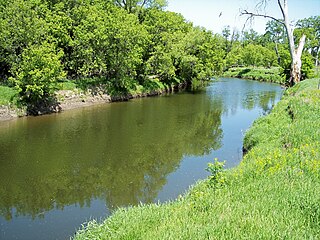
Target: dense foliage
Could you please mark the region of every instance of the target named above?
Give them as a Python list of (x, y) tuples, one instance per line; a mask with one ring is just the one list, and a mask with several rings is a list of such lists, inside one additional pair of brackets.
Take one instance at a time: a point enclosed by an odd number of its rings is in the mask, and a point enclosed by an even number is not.
[(62, 1), (46, 0), (2, 0), (0, 4), (0, 67), (2, 84), (8, 84), (14, 86), (19, 90), (21, 102), (25, 104), (34, 104), (45, 98), (53, 96), (56, 83), (66, 78), (72, 81), (91, 78), (94, 85), (96, 80), (104, 84), (111, 91), (124, 94), (153, 90), (169, 88), (183, 84), (192, 84), (196, 86), (210, 79), (213, 75), (222, 71), (222, 45), (219, 38), (204, 29), (194, 27), (178, 14), (161, 10), (166, 1), (125, 1), (83, 0)]

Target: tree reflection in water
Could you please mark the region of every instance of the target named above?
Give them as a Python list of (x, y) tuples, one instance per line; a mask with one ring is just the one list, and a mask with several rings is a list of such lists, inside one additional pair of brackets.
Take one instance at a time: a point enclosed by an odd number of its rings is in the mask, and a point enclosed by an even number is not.
[(58, 115), (33, 118), (11, 122), (7, 128), (0, 128), (1, 137), (0, 142), (1, 175), (0, 190), (0, 214), (9, 220), (15, 215), (20, 216), (42, 217), (43, 213), (55, 209), (63, 209), (66, 205), (77, 204), (81, 206), (89, 206), (92, 199), (105, 199), (107, 206), (111, 209), (121, 206), (136, 205), (142, 202), (153, 202), (159, 191), (166, 183), (167, 176), (178, 168), (183, 157), (191, 155), (200, 156), (220, 147), (222, 134), (221, 125), (221, 102), (213, 100), (204, 94), (185, 93), (174, 96), (145, 99), (141, 99), (125, 103), (118, 103), (63, 113)]
[[(136, 205), (142, 202), (153, 202), (161, 190), (167, 183), (168, 175), (179, 169), (182, 160), (187, 156), (204, 156), (221, 147), (223, 134), (221, 122), (222, 116), (231, 116), (243, 110), (257, 109), (267, 113), (281, 94), (280, 88), (273, 85), (234, 79), (224, 79), (213, 84), (204, 91), (143, 99), (137, 99), (129, 102), (108, 104), (66, 112), (61, 114), (31, 118), (26, 118), (0, 124), (0, 197), (0, 215), (9, 220), (14, 217), (25, 216), (36, 218), (43, 217), (45, 213), (53, 209), (63, 210), (68, 205), (89, 206), (94, 198), (105, 202), (109, 210), (122, 206)], [(185, 190), (175, 189), (180, 193)]]

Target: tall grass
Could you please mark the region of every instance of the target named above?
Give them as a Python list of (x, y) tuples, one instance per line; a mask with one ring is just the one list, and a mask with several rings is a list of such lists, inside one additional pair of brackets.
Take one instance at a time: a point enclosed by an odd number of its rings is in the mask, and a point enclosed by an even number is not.
[(220, 171), (221, 163), (213, 163), (208, 168), (216, 175), (207, 180), (199, 182), (184, 196), (173, 202), (162, 204), (143, 205), (126, 209), (122, 208), (118, 210), (101, 224), (92, 221), (85, 227), (77, 232), (75, 239), (320, 239), (320, 91), (314, 87), (315, 80), (308, 80), (289, 90), (273, 110), (271, 114), (257, 120), (246, 134), (244, 146), (248, 151), (240, 165), (232, 170)]

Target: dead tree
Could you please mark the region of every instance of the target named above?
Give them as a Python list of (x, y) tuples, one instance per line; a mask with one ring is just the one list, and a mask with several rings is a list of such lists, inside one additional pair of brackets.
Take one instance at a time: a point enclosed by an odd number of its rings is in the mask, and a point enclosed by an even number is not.
[[(297, 49), (294, 42), (293, 30), (294, 32), (294, 27), (290, 25), (288, 13), (288, 0), (277, 0), (277, 2), (282, 14), (283, 19), (278, 19), (272, 16), (265, 14), (261, 14), (257, 12), (250, 12), (246, 10), (242, 11), (240, 15), (247, 15), (248, 17), (246, 22), (253, 19), (255, 17), (262, 17), (271, 19), (276, 21), (284, 25), (288, 39), (291, 59), (291, 67), (289, 85), (293, 85), (300, 82), (301, 76), (301, 67), (302, 63), (301, 61), (301, 57), (305, 42), (306, 37), (304, 33), (300, 39)], [(266, 5), (268, 0), (262, 0), (259, 2), (259, 6)]]

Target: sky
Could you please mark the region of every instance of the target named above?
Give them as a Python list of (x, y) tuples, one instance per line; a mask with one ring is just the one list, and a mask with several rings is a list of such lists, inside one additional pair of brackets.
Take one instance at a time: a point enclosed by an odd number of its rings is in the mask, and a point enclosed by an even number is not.
[[(221, 33), (223, 28), (229, 25), (231, 29), (237, 28), (241, 32), (245, 24), (246, 18), (245, 16), (239, 16), (240, 11), (246, 9), (249, 11), (254, 11), (255, 7), (259, 0), (168, 0), (168, 6), (165, 10), (181, 13), (188, 21), (192, 22), (197, 26), (201, 26), (216, 33)], [(295, 21), (312, 16), (316, 16), (320, 15), (320, 0), (288, 0), (289, 17), (291, 21)], [(277, 18), (281, 18), (281, 11), (277, 4), (277, 0), (269, 0), (268, 7), (261, 13), (266, 13)], [(268, 20), (261, 18), (255, 18), (254, 22), (246, 26), (245, 30), (252, 28), (256, 31), (261, 34), (265, 32), (265, 25)]]

